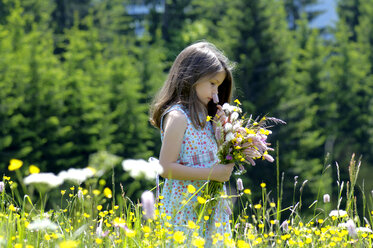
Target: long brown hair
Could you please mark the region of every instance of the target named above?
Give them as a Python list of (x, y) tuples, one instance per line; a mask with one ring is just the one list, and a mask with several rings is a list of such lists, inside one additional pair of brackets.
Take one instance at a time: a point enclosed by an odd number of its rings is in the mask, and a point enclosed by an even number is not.
[(173, 105), (177, 103), (183, 105), (185, 109), (189, 111), (192, 122), (196, 129), (203, 128), (206, 124), (205, 119), (201, 120), (201, 112), (205, 117), (206, 115), (215, 116), (217, 109), (216, 104), (209, 102), (207, 109), (198, 98), (195, 87), (198, 80), (203, 77), (212, 77), (217, 73), (221, 71), (225, 71), (227, 75), (218, 89), (219, 104), (223, 104), (230, 101), (233, 85), (232, 71), (233, 65), (224, 54), (211, 43), (203, 41), (195, 43), (185, 48), (176, 58), (171, 68), (167, 79), (163, 86), (154, 99), (150, 111), (150, 121), (152, 125), (160, 129), (161, 122), (161, 118), (164, 112)]

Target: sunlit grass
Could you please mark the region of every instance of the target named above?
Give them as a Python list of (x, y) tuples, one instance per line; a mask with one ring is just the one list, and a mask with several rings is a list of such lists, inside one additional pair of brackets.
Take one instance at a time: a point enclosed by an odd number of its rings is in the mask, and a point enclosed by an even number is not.
[[(14, 177), (4, 175), (0, 184), (1, 197), (0, 214), (0, 247), (7, 247), (198, 247), (204, 247), (206, 240), (201, 234), (198, 223), (188, 220), (185, 232), (176, 229), (172, 224), (172, 217), (161, 213), (159, 209), (162, 204), (162, 196), (152, 201), (153, 194), (147, 191), (142, 200), (134, 202), (125, 196), (125, 191), (114, 195), (112, 188), (105, 180), (93, 176), (80, 185), (70, 186), (62, 183), (63, 189), (46, 184), (24, 184), (18, 163), (12, 166), (17, 173), (10, 172)], [(328, 206), (324, 209), (316, 208), (312, 217), (304, 217), (300, 209), (301, 201), (294, 201), (294, 205), (284, 208), (279, 207), (280, 199), (273, 198), (265, 183), (250, 188), (240, 188), (236, 195), (221, 195), (222, 198), (235, 199), (238, 214), (232, 216), (230, 223), (233, 235), (216, 233), (212, 235), (213, 244), (221, 244), (226, 247), (372, 247), (373, 234), (371, 230), (373, 212), (371, 208), (372, 196), (364, 196), (364, 208), (369, 214), (365, 216), (358, 216), (354, 189), (360, 165), (352, 158), (350, 165), (350, 178), (348, 182), (342, 182), (338, 179), (338, 201), (336, 206), (332, 206), (327, 196), (317, 199), (326, 202), (321, 206)], [(46, 209), (47, 196), (53, 192), (60, 194), (60, 199), (55, 209)], [(189, 186), (185, 196), (185, 203), (199, 191)], [(252, 198), (251, 190), (262, 191), (262, 198), (255, 203)], [(209, 221), (209, 215), (203, 212), (199, 221)], [(206, 199), (198, 198), (199, 205), (206, 204)], [(285, 213), (289, 213), (285, 219), (280, 219)], [(316, 207), (316, 201), (308, 208)], [(214, 223), (216, 227), (224, 223)], [(341, 209), (342, 204), (345, 208)]]

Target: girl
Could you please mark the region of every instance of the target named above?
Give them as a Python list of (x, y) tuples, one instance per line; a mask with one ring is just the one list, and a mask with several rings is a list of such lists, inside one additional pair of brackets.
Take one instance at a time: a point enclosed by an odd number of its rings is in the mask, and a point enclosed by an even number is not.
[[(159, 161), (164, 171), (161, 176), (165, 178), (161, 211), (168, 216), (175, 229), (183, 231), (186, 235), (191, 231), (187, 228), (189, 221), (197, 222), (198, 217), (193, 207), (197, 202), (198, 194), (185, 205), (185, 200), (189, 199), (192, 194), (188, 194), (188, 185), (192, 185), (198, 190), (209, 180), (224, 182), (230, 178), (234, 164), (227, 164), (223, 165), (218, 163), (217, 155), (218, 147), (214, 136), (213, 125), (205, 120), (207, 116), (219, 116), (225, 118), (221, 105), (230, 101), (233, 84), (230, 62), (213, 44), (206, 42), (198, 42), (187, 47), (178, 55), (171, 68), (167, 79), (163, 87), (155, 98), (150, 111), (150, 122), (161, 131), (162, 144)], [(229, 215), (230, 210), (228, 206), (220, 201), (213, 210), (210, 220), (204, 224), (200, 224), (199, 233), (206, 238), (206, 247), (210, 246), (212, 241), (211, 234), (218, 234), (230, 233)], [(219, 101), (217, 106), (212, 100), (216, 93)]]

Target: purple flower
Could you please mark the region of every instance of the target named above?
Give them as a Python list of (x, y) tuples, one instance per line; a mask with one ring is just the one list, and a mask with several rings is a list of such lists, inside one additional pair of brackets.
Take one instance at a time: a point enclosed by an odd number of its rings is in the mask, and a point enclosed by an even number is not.
[(329, 203), (330, 201), (330, 195), (329, 194), (325, 194), (324, 193), (323, 198), (324, 203)]
[(243, 191), (244, 190), (243, 183), (241, 178), (238, 178), (237, 181), (237, 188), (239, 191)]
[(141, 200), (143, 208), (143, 209), (145, 213), (144, 217), (147, 219), (152, 219), (154, 216), (154, 196), (152, 192), (150, 191), (144, 191), (142, 195), (141, 196)]
[(286, 219), (281, 225), (280, 227), (282, 227), (283, 231), (287, 232), (289, 228), (288, 227), (288, 223)]
[(228, 160), (232, 160), (234, 158), (230, 155), (227, 155), (226, 158)]
[(4, 185), (5, 186), (3, 181), (0, 181), (0, 193), (2, 193), (4, 189)]
[(78, 199), (82, 200), (83, 198), (83, 192), (80, 190), (79, 189), (77, 193)]
[(267, 154), (265, 154), (263, 155), (266, 160), (270, 162), (273, 162), (274, 160), (274, 159), (271, 155)]
[(220, 141), (221, 137), (221, 129), (218, 125), (215, 130), (215, 136), (217, 141)]

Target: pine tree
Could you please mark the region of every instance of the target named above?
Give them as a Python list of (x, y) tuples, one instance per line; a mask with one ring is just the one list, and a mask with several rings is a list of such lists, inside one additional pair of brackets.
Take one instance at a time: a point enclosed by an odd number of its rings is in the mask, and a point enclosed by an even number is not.
[(298, 21), (302, 18), (302, 15), (306, 15), (307, 21), (310, 22), (315, 19), (318, 15), (322, 14), (323, 11), (317, 10), (311, 10), (306, 7), (309, 7), (318, 3), (318, 0), (285, 0), (284, 3), (285, 9), (287, 14), (287, 18), (289, 26), (290, 29), (293, 30), (297, 29), (297, 25)]
[(290, 57), (289, 42), (291, 39), (287, 30), (283, 7), (279, 2), (270, 0), (262, 1), (242, 1), (236, 0), (230, 2), (224, 16), (223, 15), (219, 24), (218, 36), (221, 40), (221, 45), (226, 52), (229, 58), (238, 63), (235, 75), (237, 92), (238, 97), (243, 100), (244, 109), (251, 113), (255, 116), (269, 113), (274, 114), (279, 101), (284, 92), (284, 84), (287, 80), (290, 61)]
[(359, 0), (339, 0), (337, 9), (338, 15), (340, 19), (344, 20), (344, 23), (348, 26), (348, 30), (351, 34), (349, 36), (351, 40), (356, 41), (357, 37), (356, 31), (355, 29), (358, 24), (359, 26), (359, 18), (361, 11), (360, 7), (359, 6), (361, 1)]
[[(330, 103), (327, 97), (324, 93), (324, 85), (328, 83), (327, 78), (328, 67), (325, 66), (325, 62), (330, 52), (330, 47), (325, 46), (325, 41), (321, 38), (318, 30), (309, 28), (306, 17), (297, 22), (298, 28), (295, 32), (294, 54), (292, 62), (292, 78), (289, 82), (285, 96), (281, 100), (280, 108), (281, 117), (287, 121), (287, 125), (279, 129), (280, 133), (279, 137), (281, 150), (281, 163), (287, 172), (294, 176), (298, 176), (300, 181), (309, 180), (311, 186), (307, 197), (303, 197), (308, 204), (313, 203), (306, 199), (315, 199), (318, 193), (319, 187), (322, 193), (330, 193), (331, 180), (330, 176), (323, 174), (324, 160), (328, 151), (324, 151), (324, 144), (328, 136), (328, 129), (325, 125), (324, 120), (332, 117), (333, 112), (329, 109)], [(287, 185), (287, 187), (292, 187), (292, 185)], [(319, 178), (323, 175), (322, 180)]]
[[(367, 84), (367, 89), (369, 93), (366, 94), (369, 99), (372, 90), (371, 88), (373, 84), (372, 79), (373, 81), (372, 73), (373, 75), (373, 31), (372, 27), (373, 19), (373, 6), (369, 0), (361, 0), (360, 2), (359, 9), (361, 14), (359, 17), (359, 24), (356, 28), (357, 38), (357, 43), (358, 43), (362, 53), (368, 56), (368, 62), (370, 69), (369, 77), (366, 78)], [(373, 129), (371, 128), (373, 123), (373, 101), (367, 101), (369, 108), (369, 112), (365, 118), (368, 124), (367, 127), (368, 136), (369, 141), (368, 145), (364, 146), (362, 150), (364, 156), (369, 162), (369, 166), (373, 165), (373, 152), (372, 148), (373, 140)]]
[(337, 121), (334, 123), (337, 129), (337, 134), (335, 143), (334, 154), (334, 159), (347, 164), (352, 153), (363, 153), (368, 145), (366, 137), (368, 136), (367, 131), (369, 128), (368, 118), (369, 112), (368, 108), (372, 94), (372, 82), (370, 72), (369, 54), (363, 51), (360, 44), (351, 40), (352, 34), (342, 18), (338, 24), (335, 35), (336, 39), (336, 43), (332, 53), (336, 54), (330, 58), (331, 68), (330, 78), (331, 84), (335, 86), (327, 91), (331, 100), (334, 99), (337, 108), (336, 111), (339, 115)]
[(47, 15), (41, 15), (37, 22), (30, 13), (25, 13), (25, 9), (15, 0), (15, 5), (11, 10), (6, 24), (0, 28), (9, 34), (1, 40), (1, 53), (5, 61), (5, 65), (0, 83), (2, 88), (2, 105), (5, 111), (0, 114), (1, 118), (3, 138), (1, 142), (2, 162), (7, 163), (10, 158), (18, 158), (23, 160), (27, 163), (33, 163), (45, 169), (51, 154), (47, 148), (53, 141), (53, 137), (57, 131), (58, 119), (56, 115), (61, 112), (61, 88), (60, 81), (64, 75), (59, 62), (53, 55), (53, 41), (52, 34), (48, 27), (49, 20)]

